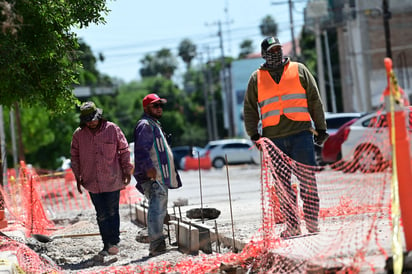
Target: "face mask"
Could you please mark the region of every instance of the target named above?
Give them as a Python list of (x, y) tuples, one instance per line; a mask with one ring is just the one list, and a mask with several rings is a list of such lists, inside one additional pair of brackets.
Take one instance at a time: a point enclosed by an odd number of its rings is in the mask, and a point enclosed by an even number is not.
[(262, 56), (266, 61), (265, 66), (268, 68), (281, 68), (283, 65), (283, 54), (282, 49), (279, 50), (275, 52), (268, 51), (270, 52), (264, 52), (263, 56)]

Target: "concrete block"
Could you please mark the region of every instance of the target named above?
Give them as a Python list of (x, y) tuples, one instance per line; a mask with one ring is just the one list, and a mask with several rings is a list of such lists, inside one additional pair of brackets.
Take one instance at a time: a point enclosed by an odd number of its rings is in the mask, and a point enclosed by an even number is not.
[(147, 225), (147, 212), (148, 212), (147, 208), (143, 207), (139, 205), (136, 205), (135, 211), (136, 213), (136, 219), (137, 223), (141, 225), (146, 227)]
[(206, 253), (207, 254), (212, 254), (212, 247), (211, 242), (212, 244), (211, 237), (211, 232), (210, 232), (212, 228), (211, 227), (201, 223), (190, 223), (199, 230), (199, 249)]
[(195, 255), (198, 254), (199, 248), (200, 248), (199, 241), (199, 230), (195, 227), (190, 224), (186, 224), (181, 222), (175, 221), (171, 221), (171, 223), (175, 225), (176, 237), (177, 242), (179, 248), (182, 252)]

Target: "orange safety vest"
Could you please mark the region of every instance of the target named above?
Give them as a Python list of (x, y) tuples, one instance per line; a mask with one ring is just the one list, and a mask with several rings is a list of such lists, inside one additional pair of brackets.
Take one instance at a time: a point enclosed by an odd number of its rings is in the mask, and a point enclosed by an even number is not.
[(301, 85), (298, 70), (298, 63), (294, 62), (290, 62), (287, 66), (285, 66), (281, 80), (278, 84), (274, 81), (269, 72), (265, 70), (258, 70), (257, 73), (258, 101), (260, 107), (262, 123), (262, 127), (274, 126), (278, 124), (281, 115), (284, 115), (288, 118), (294, 121), (308, 121), (312, 120), (308, 111), (308, 107), (305, 89)]

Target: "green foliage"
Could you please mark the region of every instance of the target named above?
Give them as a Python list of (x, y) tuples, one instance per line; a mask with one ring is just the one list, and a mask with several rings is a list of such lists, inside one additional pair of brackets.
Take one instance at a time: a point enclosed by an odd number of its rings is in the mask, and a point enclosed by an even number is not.
[[(0, 101), (5, 106), (10, 106), (17, 101), (29, 106), (40, 105), (53, 112), (64, 112), (70, 105), (74, 105), (77, 101), (72, 92), (72, 85), (78, 82), (78, 72), (80, 67), (75, 50), (78, 46), (77, 38), (69, 29), (75, 25), (86, 26), (90, 23), (97, 23), (104, 22), (103, 17), (99, 14), (107, 12), (104, 0), (58, 1), (41, 0), (33, 1), (2, 1), (12, 5), (12, 10), (16, 15), (14, 22), (17, 26), (13, 29), (7, 29), (0, 33), (1, 44), (0, 49)], [(0, 20), (3, 24), (7, 18), (3, 15)]]
[(303, 27), (301, 35), (300, 44), (301, 52), (300, 61), (305, 64), (316, 78), (317, 78), (317, 65), (316, 44), (316, 38), (313, 32), (308, 31), (305, 27), (304, 29)]
[(190, 69), (191, 65), (191, 62), (196, 55), (196, 45), (189, 39), (185, 39), (181, 41), (178, 47), (178, 54), (186, 64), (187, 70)]
[(272, 17), (273, 16), (267, 15), (262, 20), (260, 25), (259, 26), (262, 36), (277, 36), (278, 30), (278, 25)]
[(159, 75), (167, 79), (171, 79), (178, 65), (176, 57), (171, 53), (170, 49), (164, 48), (155, 53), (154, 57), (150, 54), (145, 55), (143, 59), (140, 60), (142, 67), (140, 70), (140, 74), (143, 78), (146, 77), (153, 77)]
[(239, 59), (245, 58), (248, 54), (253, 53), (254, 49), (253, 45), (253, 41), (250, 39), (246, 39), (240, 44), (240, 48)]
[[(70, 149), (71, 137), (74, 130), (78, 125), (78, 115), (74, 108), (69, 109), (63, 114), (58, 114), (51, 116), (46, 108), (42, 106), (33, 106), (20, 108), (20, 113), (22, 128), (22, 141), (24, 145), (24, 153), (26, 156), (26, 162), (31, 164), (36, 167), (51, 168), (57, 168), (56, 159), (61, 156), (70, 157)], [(8, 162), (12, 163), (12, 157), (13, 155), (11, 138), (6, 138), (6, 146), (8, 157)], [(10, 125), (10, 115), (4, 115), (4, 125)], [(11, 136), (10, 127), (5, 126), (5, 132), (6, 136)], [(9, 113), (10, 109), (5, 106), (4, 113)], [(17, 134), (16, 126), (15, 130)]]

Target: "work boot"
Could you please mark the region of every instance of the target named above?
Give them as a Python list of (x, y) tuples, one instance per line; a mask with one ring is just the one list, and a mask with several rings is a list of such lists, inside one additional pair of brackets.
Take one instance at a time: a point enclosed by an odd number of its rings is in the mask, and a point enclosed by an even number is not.
[(149, 252), (149, 256), (151, 257), (156, 256), (162, 254), (166, 252), (166, 244), (164, 240), (160, 242), (156, 247), (152, 248), (150, 248)]

